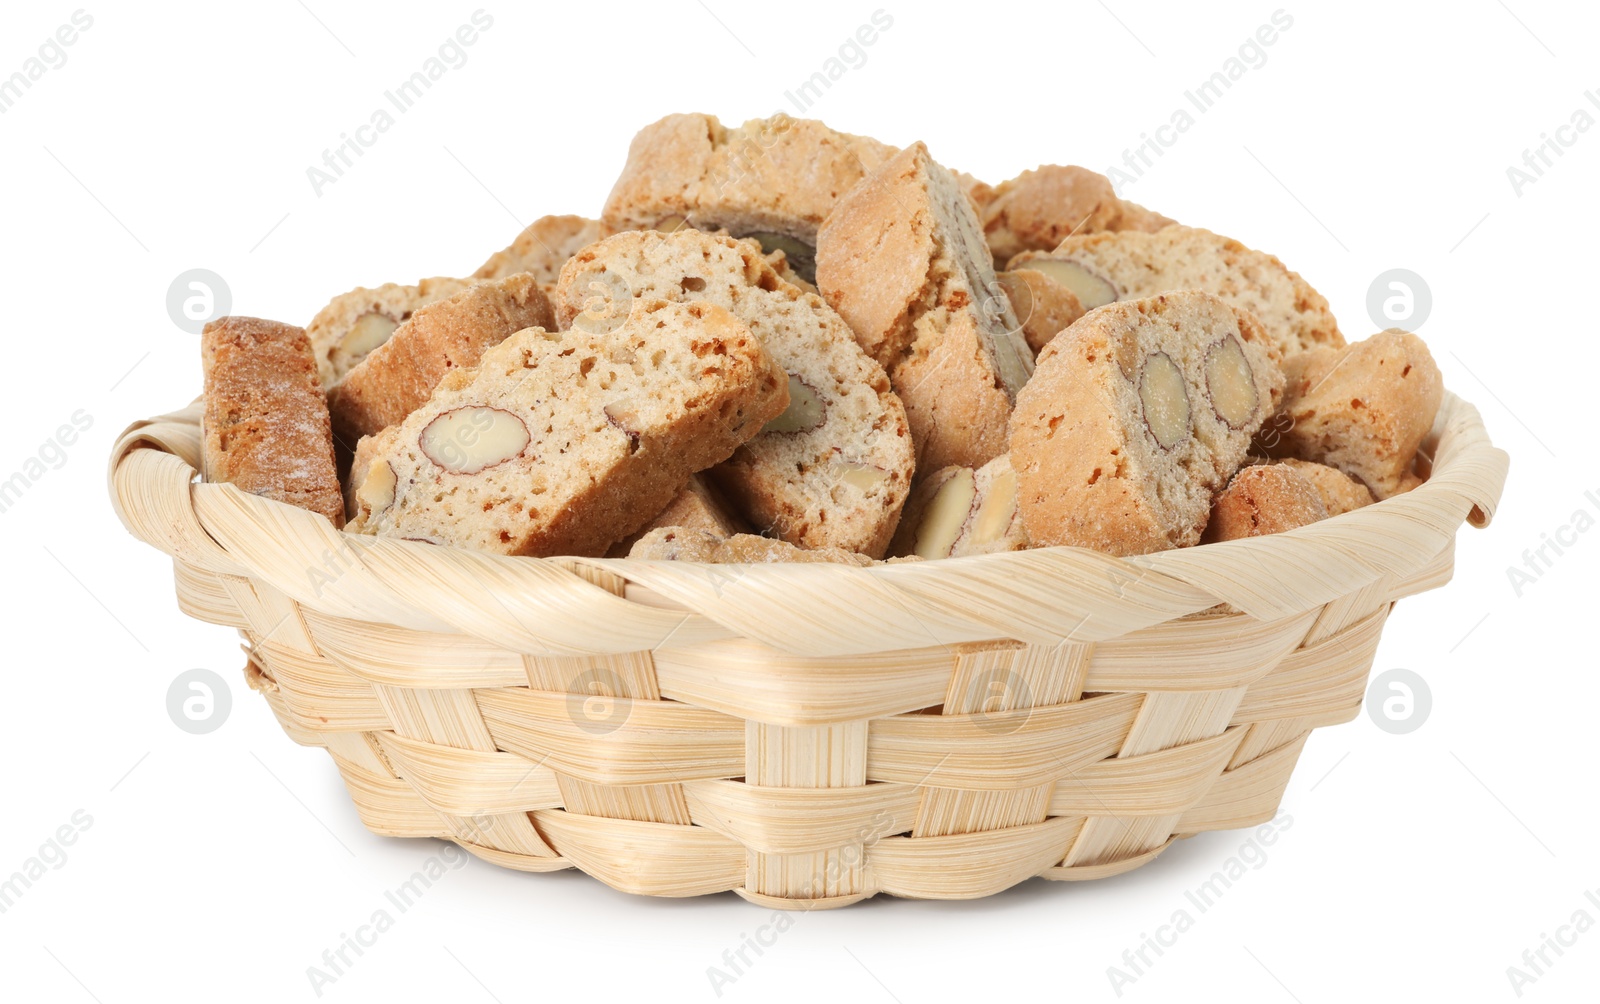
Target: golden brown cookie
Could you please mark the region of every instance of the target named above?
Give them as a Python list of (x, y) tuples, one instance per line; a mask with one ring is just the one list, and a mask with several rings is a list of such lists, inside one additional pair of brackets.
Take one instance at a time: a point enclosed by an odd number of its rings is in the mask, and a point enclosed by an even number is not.
[(543, 216), (521, 231), (509, 246), (493, 255), (472, 274), (478, 279), (499, 279), (525, 272), (532, 274), (547, 297), (552, 293), (561, 268), (574, 253), (604, 236), (601, 222), (574, 215)]
[(447, 372), (425, 405), (375, 438), (370, 463), (354, 492), (360, 512), (350, 527), (359, 532), (453, 544), (513, 555), (597, 555), (659, 513), (695, 472), (722, 461), (788, 404), (784, 376), (749, 330), (728, 312), (712, 304), (652, 302), (638, 308), (623, 324), (603, 332), (523, 330), (488, 350), (477, 367)]
[(1376, 500), (1372, 494), (1364, 485), (1337, 469), (1323, 464), (1291, 458), (1267, 462), (1292, 468), (1308, 480), (1317, 491), (1330, 516), (1337, 516), (1373, 504)]
[(733, 515), (703, 474), (695, 474), (667, 506), (640, 530), (617, 542), (606, 553), (606, 557), (617, 558), (627, 557), (632, 548), (646, 533), (659, 528), (674, 527), (713, 533), (721, 537), (729, 537), (749, 530), (741, 520)]
[(1085, 311), (1076, 294), (1040, 271), (1031, 269), (997, 272), (997, 278), (1010, 301), (1022, 327), (1024, 336), (1035, 355), (1056, 335), (1076, 321)]
[(950, 465), (977, 467), (1005, 452), (1006, 426), (1017, 392), (1032, 373), (1032, 356), (1009, 300), (998, 282), (972, 206), (951, 172), (934, 162), (921, 142), (897, 154), (843, 198), (826, 220), (818, 236), (818, 287), (853, 330), (860, 345), (889, 372), (890, 380), (905, 405), (920, 468), (931, 470)]
[(1417, 450), (1431, 428), (1443, 397), (1442, 377), (1425, 343), (1416, 335), (1393, 328), (1342, 349), (1319, 348), (1288, 358), (1284, 365), (1288, 383), (1282, 407), (1261, 434), (1261, 444), (1270, 456), (1295, 457), (1333, 466), (1364, 484), (1379, 501), (1419, 485), (1414, 466)]
[(1007, 262), (1015, 255), (1030, 250), (1051, 250), (1069, 236), (1124, 230), (1154, 231), (1174, 221), (1117, 197), (1109, 180), (1102, 174), (1077, 166), (1045, 165), (1002, 183), (985, 194), (980, 218), (996, 264)]
[(1234, 476), (1226, 489), (1217, 496), (1201, 541), (1206, 543), (1246, 538), (1279, 533), (1328, 518), (1330, 514), (1315, 486), (1295, 468), (1275, 464), (1246, 466)]
[(1212, 293), (1232, 305), (1252, 312), (1265, 326), (1286, 356), (1320, 345), (1341, 346), (1345, 343), (1325, 298), (1275, 257), (1251, 249), (1236, 241), (1202, 229), (1172, 225), (1154, 232), (1126, 231), (1069, 237), (1050, 252), (1030, 251), (1009, 260), (1008, 269), (1039, 269), (1073, 290), (1088, 310), (1115, 301), (1147, 297), (1173, 290), (1194, 289)]
[(484, 280), (450, 297), (421, 307), (384, 342), (327, 392), (336, 440), (351, 448), (360, 440), (400, 421), (427, 401), (435, 386), (450, 370), (474, 366), (485, 351), (519, 330), (530, 327), (556, 328), (551, 305), (532, 274), (520, 273), (504, 279)]
[(472, 285), (473, 280), (442, 277), (421, 279), (416, 285), (386, 284), (376, 288), (357, 288), (334, 298), (309, 323), (306, 330), (317, 359), (320, 379), (324, 388), (330, 388), (381, 344), (419, 308), (458, 293)]
[(205, 480), (232, 483), (242, 490), (322, 514), (341, 527), (345, 519), (336, 472), (329, 419), (310, 342), (303, 328), (272, 321), (231, 315), (206, 324), (202, 336), (205, 411), (202, 419)]
[(1035, 546), (1074, 545), (1118, 555), (1134, 555), (1198, 543), (1215, 492), (1224, 486), (1246, 456), (1253, 434), (1275, 409), (1284, 384), (1275, 348), (1254, 318), (1205, 293), (1186, 291), (1115, 304), (1088, 313), (1044, 348), (1033, 380), (1022, 390), (1011, 425), (1010, 459), (1018, 478), (1018, 504), (1029, 539)]
[(922, 478), (908, 503), (890, 550), (891, 555), (938, 558), (1021, 550), (1030, 545), (1017, 505), (1018, 480), (1007, 455), (1001, 455), (979, 469), (951, 466)]

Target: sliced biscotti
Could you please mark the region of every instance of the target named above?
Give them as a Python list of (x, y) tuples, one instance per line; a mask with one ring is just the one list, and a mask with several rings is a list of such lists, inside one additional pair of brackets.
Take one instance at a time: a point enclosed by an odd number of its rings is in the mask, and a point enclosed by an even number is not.
[(1020, 550), (1030, 545), (1018, 508), (1017, 477), (1006, 454), (977, 469), (949, 466), (922, 479), (910, 498), (890, 549), (891, 555), (939, 558)]
[(552, 294), (561, 268), (570, 256), (585, 246), (602, 238), (603, 228), (601, 222), (574, 215), (542, 216), (520, 232), (509, 246), (493, 255), (473, 273), (474, 277), (484, 279), (500, 279), (520, 273), (531, 273), (547, 296)]
[(1119, 300), (1138, 299), (1173, 290), (1196, 289), (1214, 294), (1231, 305), (1250, 311), (1264, 324), (1286, 357), (1319, 345), (1340, 346), (1345, 344), (1326, 299), (1276, 257), (1250, 249), (1237, 241), (1203, 229), (1173, 225), (1151, 233), (1128, 231), (1068, 237), (1050, 252), (1025, 252), (1010, 260), (1008, 269), (1038, 269), (1075, 291), (1086, 310)]
[(1049, 341), (1083, 315), (1085, 309), (1075, 293), (1038, 270), (1021, 269), (996, 273), (999, 284), (1010, 301), (1030, 350), (1037, 355)]
[(695, 474), (663, 510), (641, 529), (613, 544), (605, 557), (618, 558), (627, 557), (634, 544), (648, 532), (665, 527), (675, 527), (712, 533), (724, 538), (749, 531), (742, 520), (733, 515), (703, 474)]
[(1033, 360), (1014, 310), (998, 282), (972, 206), (953, 174), (933, 161), (923, 143), (915, 143), (892, 158), (841, 200), (818, 233), (818, 285), (829, 304), (843, 316), (864, 349), (888, 371), (892, 383), (905, 405), (921, 468), (929, 471), (952, 465), (978, 467), (1006, 451), (1006, 425), (1017, 393), (1032, 372)]
[(454, 369), (474, 366), (485, 351), (514, 333), (528, 327), (556, 328), (551, 306), (532, 274), (520, 273), (506, 278), (480, 282), (447, 298), (421, 307), (384, 342), (328, 391), (328, 400), (336, 438), (347, 446), (400, 421), (425, 402), (444, 375)]
[(870, 557), (844, 548), (830, 547), (806, 550), (785, 541), (748, 534), (724, 535), (708, 530), (676, 526), (653, 529), (633, 545), (627, 557), (642, 560), (690, 561), (717, 564), (740, 564), (789, 562), (850, 564), (865, 568), (875, 563)]
[(555, 295), (558, 320), (574, 330), (609, 326), (628, 316), (640, 298), (709, 302), (725, 307), (747, 324), (787, 374), (790, 408), (708, 475), (736, 512), (756, 528), (804, 547), (838, 546), (881, 557), (909, 490), (915, 462), (905, 411), (880, 367), (863, 353), (842, 320), (817, 297), (780, 280), (753, 244), (684, 228), (676, 232), (628, 231), (580, 251), (564, 269)]
[(1319, 492), (1309, 479), (1294, 468), (1282, 465), (1253, 465), (1242, 468), (1216, 498), (1201, 542), (1207, 543), (1276, 534), (1328, 518), (1330, 513)]
[(466, 289), (474, 280), (435, 277), (424, 279), (415, 285), (386, 284), (376, 288), (360, 287), (335, 297), (311, 320), (306, 330), (316, 355), (320, 379), (325, 388), (332, 387), (371, 352), (384, 343), (417, 309)]
[(724, 229), (733, 236), (756, 238), (767, 252), (783, 249), (795, 271), (810, 282), (817, 229), (839, 198), (896, 151), (873, 139), (836, 132), (818, 121), (792, 118), (782, 114), (729, 129), (706, 114), (674, 114), (644, 128), (634, 137), (625, 166), (606, 202), (601, 218), (612, 230), (673, 229), (684, 224), (707, 231)]
[(354, 491), (360, 511), (350, 527), (356, 531), (466, 546), (506, 554), (596, 556), (659, 512), (696, 472), (723, 460), (788, 404), (785, 377), (746, 326), (715, 304), (642, 303), (625, 322), (605, 332), (522, 330), (489, 350), (475, 368), (450, 371), (424, 406), (375, 438), (369, 466)]
[(1413, 465), (1419, 447), (1431, 428), (1443, 397), (1442, 377), (1425, 343), (1413, 334), (1392, 328), (1341, 349), (1319, 348), (1286, 359), (1287, 388), (1280, 412), (1273, 417), (1259, 439), (1270, 455), (1293, 457), (1333, 466), (1364, 484), (1379, 501), (1408, 490), (1421, 483)]
[(1088, 313), (1044, 348), (1034, 377), (1019, 396), (1011, 427), (1010, 459), (1018, 477), (1018, 507), (1033, 545), (1074, 545), (1118, 555), (1135, 555), (1198, 543), (1213, 499), (1245, 459), (1253, 435), (1281, 400), (1283, 381), (1275, 347), (1252, 317), (1205, 293), (1189, 291), (1111, 305)]
[(242, 490), (320, 513), (339, 526), (345, 521), (328, 416), (312, 348), (305, 330), (295, 326), (248, 317), (230, 316), (207, 323), (201, 336), (204, 375), (203, 464), (206, 481), (232, 483)]
[[(1295, 458), (1284, 458), (1277, 460), (1262, 460), (1258, 462), (1291, 468), (1307, 480), (1317, 492), (1329, 515), (1336, 516), (1373, 504), (1376, 500), (1371, 491), (1362, 484), (1341, 471), (1327, 465)], [(1270, 429), (1271, 419), (1258, 436), (1258, 444), (1262, 435)]]
[(984, 232), (996, 262), (1001, 263), (1026, 250), (1051, 250), (1069, 236), (1124, 230), (1155, 231), (1174, 221), (1118, 197), (1106, 176), (1078, 166), (1044, 165), (995, 186), (985, 199), (981, 216)]

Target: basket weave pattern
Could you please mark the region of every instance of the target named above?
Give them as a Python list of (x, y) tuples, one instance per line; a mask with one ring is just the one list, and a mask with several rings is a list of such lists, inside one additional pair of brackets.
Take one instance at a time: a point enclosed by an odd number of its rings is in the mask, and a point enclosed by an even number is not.
[(786, 908), (840, 906), (877, 894), (934, 898), (984, 897), (1033, 876), (1070, 880), (1112, 876), (1150, 861), (1178, 837), (1271, 819), (1309, 731), (1357, 715), (1382, 627), (1395, 600), (1447, 582), (1460, 523), (1487, 524), (1508, 466), (1472, 407), (1448, 394), (1425, 451), (1434, 459), (1430, 481), (1407, 495), (1289, 533), (1127, 559), (1059, 548), (864, 569), (829, 565), (710, 566), (571, 558), (510, 558), (341, 533), (313, 514), (196, 479), (200, 452), (199, 405), (130, 427), (111, 458), (112, 501), (129, 530), (173, 558), (180, 605), (191, 617), (239, 629), (249, 645), (248, 678), (294, 741), (329, 751), (367, 828), (382, 835), (448, 838), (497, 865), (537, 872), (576, 867), (618, 889), (664, 897), (733, 891), (755, 902)]

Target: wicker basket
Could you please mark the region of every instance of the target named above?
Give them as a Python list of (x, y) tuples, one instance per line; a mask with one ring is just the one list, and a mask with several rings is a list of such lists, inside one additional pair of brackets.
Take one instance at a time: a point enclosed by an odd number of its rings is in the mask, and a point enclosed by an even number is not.
[(1285, 534), (1121, 560), (1067, 547), (865, 569), (827, 564), (720, 566), (566, 558), (511, 558), (338, 532), (323, 517), (198, 479), (200, 406), (131, 426), (111, 458), (112, 500), (129, 531), (173, 557), (180, 607), (194, 618), (239, 629), (248, 642), (247, 676), (293, 740), (329, 751), (367, 828), (382, 835), (445, 838), (498, 865), (534, 872), (575, 867), (620, 890), (663, 897), (731, 891), (763, 905), (806, 908), (846, 905), (877, 894), (944, 899), (983, 897), (1034, 876), (1070, 880), (1112, 876), (1150, 861), (1178, 837), (1271, 819), (1310, 729), (1356, 716), (1382, 626), (1396, 599), (1444, 584), (1451, 576), (1454, 534), (1464, 519), (1485, 526), (1498, 500), (1509, 460), (1491, 445), (1475, 408), (1448, 394), (1425, 453), (1435, 458), (1428, 483), (1395, 499)]

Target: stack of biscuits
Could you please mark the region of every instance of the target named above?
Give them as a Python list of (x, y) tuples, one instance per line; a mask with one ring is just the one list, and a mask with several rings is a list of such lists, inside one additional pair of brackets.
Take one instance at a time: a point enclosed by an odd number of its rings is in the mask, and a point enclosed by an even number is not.
[(732, 128), (700, 114), (670, 116), (640, 131), (600, 216), (540, 218), (468, 276), (356, 289), (333, 298), (306, 326), (225, 316), (205, 327), (205, 477), (322, 514), (347, 531), (519, 556), (566, 555), (728, 563), (939, 559), (1064, 544), (1124, 556), (1279, 533), (1381, 501), (1421, 484), (1428, 464), (1417, 456), (1444, 393), (1432, 356), (1417, 336), (1393, 329), (1347, 345), (1324, 297), (1275, 257), (1120, 199), (1104, 176), (1075, 166), (1044, 166), (993, 187), (939, 163), (922, 142), (901, 149), (782, 115)]

